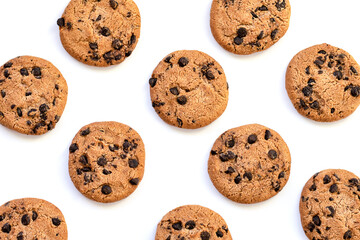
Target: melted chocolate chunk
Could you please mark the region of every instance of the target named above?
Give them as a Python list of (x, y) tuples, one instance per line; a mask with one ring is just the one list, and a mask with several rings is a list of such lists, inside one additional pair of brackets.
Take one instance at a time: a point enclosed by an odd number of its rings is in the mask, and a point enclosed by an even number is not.
[(243, 38), (247, 36), (247, 30), (244, 28), (242, 27), (238, 29), (237, 32), (238, 37)]
[(112, 192), (112, 188), (108, 185), (103, 185), (101, 189), (102, 194), (107, 195), (111, 194)]
[(174, 88), (170, 88), (170, 92), (174, 95), (179, 95), (179, 91), (177, 87), (172, 87)]
[(52, 221), (53, 225), (58, 226), (61, 224), (61, 220), (57, 218), (52, 218)]
[(181, 57), (178, 62), (179, 66), (181, 67), (185, 67), (187, 64), (188, 66), (189, 60), (185, 57)]
[(106, 36), (104, 37), (110, 36), (111, 32), (110, 34), (110, 29), (106, 27), (104, 27), (102, 28), (100, 33), (102, 34), (100, 35)]
[(182, 95), (182, 96), (177, 97), (177, 102), (181, 105), (185, 105), (187, 103), (187, 99), (186, 96)]
[(150, 78), (149, 81), (149, 85), (153, 88), (155, 86), (157, 82), (157, 78)]
[(249, 136), (248, 139), (248, 143), (250, 144), (254, 144), (257, 140), (257, 136), (254, 134), (253, 134)]
[(115, 10), (118, 6), (118, 2), (114, 0), (110, 0), (110, 6)]
[(194, 221), (191, 220), (185, 223), (185, 228), (189, 230), (191, 230), (195, 228), (196, 224)]

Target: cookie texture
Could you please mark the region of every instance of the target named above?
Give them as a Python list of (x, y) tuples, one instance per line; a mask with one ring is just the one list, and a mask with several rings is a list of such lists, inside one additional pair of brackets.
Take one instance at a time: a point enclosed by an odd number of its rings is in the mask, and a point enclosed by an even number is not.
[(302, 225), (306, 235), (310, 239), (335, 239), (339, 240), (346, 239), (352, 239), (356, 240), (360, 239), (360, 215), (359, 211), (360, 205), (360, 179), (352, 173), (348, 171), (339, 169), (328, 169), (315, 174), (305, 185), (302, 192), (300, 202), (300, 212)]
[(96, 122), (85, 126), (76, 134), (69, 149), (69, 174), (75, 186), (82, 194), (90, 199), (100, 202), (108, 203), (117, 201), (127, 197), (135, 190), (142, 179), (144, 173), (145, 161), (145, 152), (144, 145), (141, 138), (137, 132), (127, 125), (116, 122)]
[(353, 113), (360, 104), (360, 77), (359, 75), (360, 67), (351, 55), (342, 49), (326, 44), (319, 44), (306, 49), (296, 54), (289, 64), (286, 73), (286, 87), (289, 98), (298, 112), (302, 115), (308, 118), (316, 121), (325, 122), (337, 121), (346, 117)]
[(131, 0), (71, 0), (64, 12), (61, 18), (57, 21), (60, 31), (60, 35), (61, 41), (64, 47), (69, 54), (79, 61), (89, 65), (103, 67), (118, 64), (122, 62), (131, 55), (137, 44), (140, 35), (141, 19), (139, 11), (136, 4)]
[(0, 67), (0, 123), (8, 128), (24, 134), (35, 135), (43, 134), (53, 129), (63, 113), (67, 99), (68, 89), (66, 81), (58, 69), (51, 63), (43, 59), (30, 56), (20, 56), (9, 61)]
[(236, 202), (249, 204), (264, 201), (272, 197), (282, 190), (290, 177), (291, 158), (289, 150), (286, 144), (279, 134), (273, 130), (257, 124), (251, 124), (231, 129), (223, 133), (215, 142), (210, 153), (208, 164), (208, 172), (212, 182), (219, 192), (228, 198)]
[(210, 209), (197, 205), (187, 205), (176, 208), (165, 215), (158, 225), (156, 233), (155, 240), (183, 240), (187, 239), (206, 240), (217, 240), (221, 239), (226, 240), (231, 240), (232, 238), (229, 230), (224, 219), (218, 214)]
[(291, 11), (290, 2), (287, 0), (213, 0), (210, 16), (210, 25), (212, 33), (216, 41), (226, 50), (239, 55), (246, 55), (265, 50), (270, 47), (282, 38), (286, 32), (289, 26)]
[(182, 50), (171, 53), (162, 60), (155, 69), (149, 81), (151, 98), (153, 107), (160, 117), (166, 122), (171, 125), (181, 128), (196, 129), (207, 125), (215, 120), (225, 111), (228, 100), (228, 86), (225, 74), (220, 64), (208, 55), (202, 52), (193, 50)]
[(21, 240), (34, 239), (43, 240), (47, 239), (56, 240), (64, 240), (68, 239), (67, 226), (63, 215), (57, 207), (45, 200), (32, 198), (25, 198), (23, 199), (18, 199), (10, 201), (1, 206), (0, 207), (0, 239), (11, 239)]

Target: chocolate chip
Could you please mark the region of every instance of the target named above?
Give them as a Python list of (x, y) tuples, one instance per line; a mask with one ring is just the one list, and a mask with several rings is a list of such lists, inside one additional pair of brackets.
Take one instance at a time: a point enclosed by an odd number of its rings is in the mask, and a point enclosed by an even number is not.
[(0, 117), (4, 117), (3, 111), (2, 113), (0, 110)]
[(35, 77), (36, 78), (38, 79), (41, 78), (41, 69), (39, 67), (35, 67), (31, 70), (33, 71), (31, 72)]
[(185, 105), (187, 103), (187, 99), (186, 96), (182, 95), (182, 96), (177, 97), (177, 102), (181, 105)]
[(313, 223), (317, 226), (320, 226), (321, 225), (321, 221), (318, 215), (315, 215), (312, 219)]
[(308, 76), (310, 73), (310, 66), (308, 66), (307, 68), (306, 66), (305, 72)]
[(335, 108), (331, 108), (331, 113), (334, 113), (335, 112)]
[(253, 177), (252, 175), (253, 174), (249, 172), (245, 172), (245, 175), (244, 173), (243, 177), (249, 179), (247, 180), (251, 181)]
[(8, 62), (4, 64), (4, 68), (9, 68), (14, 64), (12, 62)]
[(325, 50), (321, 50), (317, 52), (320, 54), (326, 54), (326, 51)]
[(189, 62), (189, 60), (185, 57), (181, 57), (178, 62), (179, 66), (181, 67), (185, 67)]
[(231, 174), (235, 172), (234, 168), (230, 167), (228, 167), (228, 169), (224, 172), (227, 174)]
[(10, 109), (13, 109), (17, 106), (14, 104), (13, 103), (10, 107), (12, 108)]
[(261, 40), (262, 39), (264, 35), (264, 31), (261, 31), (259, 35), (257, 36), (257, 40)]
[(351, 65), (350, 69), (356, 76), (358, 73), (356, 69), (352, 66)]
[(263, 11), (268, 11), (268, 8), (264, 5), (262, 5), (262, 6), (258, 8), (258, 10)]
[(248, 141), (249, 144), (254, 144), (257, 140), (257, 136), (254, 134), (253, 134), (249, 136), (247, 141)]
[(101, 30), (101, 34), (106, 37), (109, 36), (110, 36), (111, 32), (110, 34), (110, 29), (106, 27), (103, 27)]
[(26, 91), (25, 96), (29, 96), (32, 95), (32, 92), (27, 92)]
[(10, 74), (8, 70), (5, 70), (4, 73), (4, 77), (7, 78), (11, 75)]
[(223, 232), (219, 229), (216, 233), (216, 235), (218, 238), (222, 238), (224, 236)]
[(74, 143), (70, 145), (69, 149), (70, 153), (73, 153), (79, 149), (78, 146), (78, 144), (76, 143)]
[(21, 223), (26, 226), (30, 224), (30, 219), (29, 215), (25, 214), (26, 215), (23, 215), (21, 219)]
[(310, 186), (309, 190), (312, 191), (316, 191), (317, 187), (316, 188), (315, 182), (314, 184)]
[(97, 164), (100, 166), (105, 166), (107, 163), (107, 159), (103, 156), (101, 157), (99, 157), (97, 161)]
[(84, 154), (85, 155), (81, 155), (79, 159), (79, 161), (81, 164), (86, 165), (88, 164), (88, 157)]
[(330, 212), (331, 213), (326, 216), (330, 217), (334, 217), (335, 211), (335, 209), (331, 206), (327, 206), (329, 207), (326, 207)]
[(356, 87), (351, 88), (351, 92), (350, 92), (353, 97), (358, 97), (360, 94), (360, 87), (356, 86)]
[(181, 230), (182, 228), (182, 222), (180, 221), (178, 222), (177, 222), (173, 224), (172, 223), (172, 228), (176, 230)]
[(179, 95), (179, 92), (177, 87), (172, 87), (174, 88), (170, 88), (170, 92), (174, 95)]
[(275, 5), (278, 11), (283, 11), (281, 10), (286, 8), (286, 4), (285, 0), (282, 0), (282, 3), (281, 0), (278, 0)]
[(20, 74), (23, 76), (28, 76), (29, 74), (27, 69), (26, 68), (22, 68), (21, 70), (20, 68)]
[(313, 232), (314, 228), (315, 230), (315, 225), (313, 223), (309, 223), (307, 227), (310, 231), (311, 232)]
[(7, 224), (4, 224), (1, 230), (2, 230), (2, 232), (6, 233), (10, 233), (11, 229), (11, 225), (9, 223), (5, 223)]
[(183, 125), (183, 121), (179, 118), (177, 118), (178, 127), (180, 127), (180, 129)]
[(196, 225), (194, 221), (191, 220), (185, 223), (185, 228), (189, 230), (190, 230), (194, 229)]
[(130, 168), (137, 168), (139, 164), (139, 162), (135, 159), (129, 159), (128, 162)]
[(139, 182), (139, 178), (134, 178), (129, 181), (131, 185), (138, 185)]
[(114, 0), (110, 0), (110, 6), (115, 10), (118, 6), (118, 2)]
[(225, 162), (236, 158), (236, 155), (231, 151), (229, 151), (225, 153), (221, 153), (219, 156), (220, 160), (223, 162)]
[(265, 140), (269, 140), (272, 135), (270, 131), (268, 130), (266, 130), (265, 133), (265, 138), (264, 136)]
[(337, 184), (332, 184), (334, 185), (331, 185), (329, 190), (331, 194), (332, 193), (338, 192), (338, 188)]
[(27, 114), (29, 117), (34, 117), (35, 115), (35, 111), (36, 113), (37, 109), (30, 109)]
[(302, 94), (303, 92), (304, 96), (309, 97), (312, 93), (313, 91), (311, 87), (309, 86), (304, 87), (302, 90)]
[(94, 50), (98, 49), (98, 44), (95, 42), (91, 43), (89, 43), (89, 45), (90, 49)]
[(66, 26), (67, 24), (67, 29), (70, 30), (72, 29), (72, 23), (71, 22), (67, 22)]
[(315, 102), (310, 103), (310, 107), (313, 109), (319, 109), (320, 107), (318, 101), (313, 101)]
[(124, 46), (120, 43), (122, 42), (118, 39), (114, 39), (112, 42), (112, 47), (117, 50), (119, 50)]
[(276, 29), (272, 31), (270, 35), (272, 40), (275, 40), (276, 36), (278, 32), (278, 29)]
[(52, 218), (52, 221), (53, 225), (58, 226), (61, 224), (61, 220), (57, 218)]
[(311, 87), (317, 82), (312, 78), (311, 77), (308, 81), (308, 86)]
[(238, 174), (235, 178), (234, 180), (235, 184), (239, 184), (240, 183), (242, 179), (240, 174)]
[(285, 177), (285, 172), (281, 172), (280, 174), (279, 172), (278, 179), (280, 179)]
[(112, 173), (112, 172), (106, 169), (103, 169), (102, 173), (105, 175), (108, 175)]
[(208, 80), (212, 80), (216, 78), (215, 77), (211, 70), (208, 70), (205, 75)]
[(19, 232), (17, 236), (17, 240), (24, 240), (23, 232)]
[(60, 27), (64, 27), (65, 25), (65, 19), (63, 18), (59, 18), (57, 21), (57, 25)]
[(217, 151), (215, 150), (211, 150), (210, 154), (211, 152), (211, 155), (217, 155)]
[(107, 195), (111, 194), (112, 192), (112, 190), (110, 186), (108, 185), (103, 185), (101, 190), (102, 194)]
[(110, 144), (109, 146), (109, 150), (113, 152), (119, 150), (119, 146), (116, 144)]
[(45, 104), (41, 104), (39, 108), (39, 111), (42, 113), (48, 112), (46, 111), (50, 108)]
[(352, 238), (352, 234), (351, 230), (349, 230), (346, 232), (345, 233), (343, 237), (343, 239), (351, 239)]
[(331, 181), (331, 179), (329, 175), (325, 175), (323, 179), (323, 183), (326, 184), (330, 183)]
[(244, 28), (242, 27), (238, 29), (237, 32), (238, 37), (243, 38), (247, 36), (247, 30)]
[(319, 68), (321, 68), (324, 63), (324, 61), (318, 58), (314, 61), (314, 64)]
[(237, 45), (241, 45), (243, 42), (243, 38), (241, 38), (237, 36), (237, 37), (234, 38), (234, 43)]
[(203, 233), (202, 231), (200, 235), (201, 239), (202, 240), (209, 240), (210, 238), (210, 233), (206, 231), (203, 231)]
[(150, 78), (149, 80), (149, 84), (152, 88), (153, 87), (155, 86), (157, 82), (157, 78)]
[(269, 149), (268, 156), (269, 158), (273, 160), (277, 158), (277, 156), (278, 156), (276, 151), (272, 149), (270, 151)]
[(7, 93), (3, 90), (1, 90), (1, 94), (2, 98), (5, 98), (6, 94)]
[(33, 211), (32, 212), (32, 220), (35, 221), (38, 217), (38, 216), (37, 212)]
[(341, 71), (334, 71), (333, 75), (339, 80), (341, 80), (343, 76), (343, 75)]
[(16, 110), (19, 117), (22, 117), (23, 116), (21, 108), (18, 107)]
[(225, 140), (225, 146), (229, 148), (230, 148), (234, 147), (235, 143), (235, 141), (232, 137), (230, 140), (229, 138), (226, 142)]

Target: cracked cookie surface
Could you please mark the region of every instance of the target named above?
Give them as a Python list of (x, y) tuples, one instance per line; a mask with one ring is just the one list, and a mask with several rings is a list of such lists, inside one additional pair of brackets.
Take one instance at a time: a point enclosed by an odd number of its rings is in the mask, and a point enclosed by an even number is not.
[(69, 54), (79, 61), (89, 65), (103, 67), (118, 64), (122, 62), (131, 55), (137, 44), (140, 35), (141, 19), (139, 11), (136, 4), (131, 0), (71, 0), (64, 12), (61, 18), (57, 21), (60, 31), (60, 35), (61, 41), (64, 47)]
[(228, 86), (224, 72), (220, 64), (208, 55), (202, 52), (193, 50), (182, 50), (171, 53), (162, 60), (155, 69), (149, 81), (151, 98), (153, 107), (160, 117), (168, 124), (181, 128), (195, 129), (205, 126), (216, 120), (225, 111), (228, 100)]
[(359, 75), (360, 67), (351, 55), (342, 49), (326, 44), (321, 44), (313, 46), (302, 51), (295, 55), (289, 64), (286, 74), (286, 87), (289, 98), (298, 112), (304, 116), (315, 121), (326, 122), (336, 121), (345, 118), (354, 112), (360, 104), (360, 77)]
[(216, 41), (226, 50), (239, 55), (246, 55), (265, 50), (270, 47), (282, 38), (285, 34), (289, 26), (290, 17), (291, 13), (291, 9), (289, 0), (213, 0), (210, 16), (210, 25), (212, 33)]
[(68, 89), (66, 81), (58, 69), (51, 63), (43, 59), (30, 56), (20, 56), (9, 61), (0, 67), (0, 123), (8, 128), (24, 134), (33, 135), (40, 135), (52, 130), (60, 119), (65, 107), (67, 99)]
[(41, 199), (29, 198), (25, 198), (23, 199), (18, 199), (10, 201), (1, 206), (0, 207), (0, 239), (14, 239), (21, 240), (34, 239), (43, 240), (47, 239), (56, 240), (68, 240), (67, 226), (63, 215), (59, 209), (51, 203)]
[(272, 129), (256, 124), (250, 124), (228, 130), (221, 135), (215, 142), (210, 153), (208, 164), (208, 172), (212, 182), (219, 192), (228, 198), (236, 202), (249, 204), (264, 201), (274, 196), (281, 191), (289, 179), (291, 164), (291, 158), (289, 150), (286, 144), (279, 134)]
[(349, 171), (338, 169), (328, 169), (315, 174), (305, 185), (302, 192), (300, 202), (300, 212), (302, 225), (305, 233), (309, 239), (352, 239), (356, 240), (360, 239), (360, 216), (359, 212), (360, 204), (360, 179), (355, 175)]
[(75, 186), (82, 194), (90, 199), (100, 202), (114, 202), (125, 198), (135, 191), (143, 176), (145, 164), (145, 152), (144, 145), (140, 136), (137, 132), (127, 125), (115, 122), (96, 122), (85, 126), (76, 134), (69, 148), (69, 174)]
[(187, 239), (206, 240), (231, 240), (232, 238), (230, 232), (224, 219), (218, 214), (210, 209), (197, 205), (185, 205), (172, 210), (173, 211), (168, 212), (158, 224), (156, 233), (155, 240), (183, 240)]

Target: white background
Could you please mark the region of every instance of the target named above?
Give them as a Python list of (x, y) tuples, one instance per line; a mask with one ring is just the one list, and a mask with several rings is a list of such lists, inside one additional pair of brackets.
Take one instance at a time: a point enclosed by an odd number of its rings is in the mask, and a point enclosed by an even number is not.
[[(120, 65), (106, 68), (89, 67), (73, 59), (62, 47), (56, 22), (68, 4), (68, 0), (0, 0), (0, 65), (19, 55), (32, 55), (48, 59), (62, 72), (67, 81), (69, 89), (68, 101), (63, 116), (54, 130), (42, 136), (25, 136), (0, 126), (0, 205), (11, 199), (26, 197), (34, 197), (46, 199), (59, 207), (65, 216), (70, 240), (81, 239), (97, 240), (102, 239), (153, 240), (157, 224), (166, 212), (183, 204), (199, 204), (210, 208), (221, 214), (228, 224), (234, 239), (282, 239), (303, 240), (307, 239), (302, 230), (298, 210), (298, 203), (303, 185), (315, 172), (328, 168), (344, 168), (360, 176), (359, 159), (360, 109), (347, 119), (332, 123), (318, 123), (307, 119), (298, 114), (288, 98), (284, 85), (284, 78), (287, 65), (295, 54), (306, 47), (325, 42), (346, 49), (360, 62), (360, 52), (358, 32), (360, 0), (292, 0), (292, 15), (289, 31), (277, 44), (264, 52), (247, 56), (238, 56), (227, 52), (220, 47), (211, 35), (209, 20), (211, 0), (136, 0), (142, 16), (141, 38), (133, 55)], [(233, 202), (222, 196), (213, 186), (207, 174), (207, 159), (213, 142), (224, 130), (250, 123), (259, 123), (278, 131), (288, 144), (292, 157), (292, 171), (289, 182), (279, 194), (266, 202), (250, 205), (244, 205)], [(67, 171), (68, 148), (74, 135), (82, 126), (91, 122), (113, 120), (130, 125), (139, 132), (145, 142), (146, 152), (146, 166), (144, 178), (136, 191), (128, 198), (114, 204), (100, 204), (83, 197), (73, 186)], [(171, 52), (179, 49), (195, 49), (203, 51), (215, 58), (224, 68), (230, 87), (229, 104), (224, 114), (209, 126), (196, 130), (179, 129), (168, 125), (159, 118), (151, 106), (148, 81), (153, 70), (161, 59)]]

